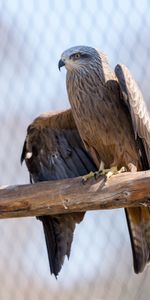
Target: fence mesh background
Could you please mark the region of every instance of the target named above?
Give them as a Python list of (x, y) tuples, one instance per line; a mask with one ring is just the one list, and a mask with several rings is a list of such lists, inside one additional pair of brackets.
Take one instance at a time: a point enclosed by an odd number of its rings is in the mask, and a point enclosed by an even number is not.
[[(28, 174), (25, 166), (21, 167), (19, 160), (27, 126), (36, 116), (45, 111), (64, 108), (69, 106), (65, 89), (65, 70), (60, 74), (57, 67), (61, 52), (71, 46), (79, 44), (93, 45), (102, 49), (107, 53), (113, 67), (118, 63), (124, 63), (129, 67), (140, 86), (149, 107), (150, 107), (149, 87), (150, 81), (150, 2), (145, 0), (107, 1), (95, 0), (89, 1), (29, 0), (0, 0), (0, 117), (1, 129), (0, 134), (1, 146), (0, 155), (1, 185), (28, 183)], [(124, 300), (128, 299), (141, 300), (149, 299), (150, 268), (138, 276), (133, 273), (131, 250), (123, 209), (118, 211), (98, 212), (87, 213), (84, 222), (77, 227), (71, 253), (70, 262), (66, 260), (57, 282), (49, 273), (49, 269), (45, 243), (41, 224), (34, 218), (4, 220), (0, 222), (0, 299), (15, 299), (19, 300), (28, 299), (61, 299)]]

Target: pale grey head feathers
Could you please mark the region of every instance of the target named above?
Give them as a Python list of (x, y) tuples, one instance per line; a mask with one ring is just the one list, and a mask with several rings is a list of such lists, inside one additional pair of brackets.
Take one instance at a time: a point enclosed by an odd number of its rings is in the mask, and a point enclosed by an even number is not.
[(58, 65), (59, 69), (59, 71), (62, 66), (65, 66), (67, 70), (78, 69), (82, 67), (96, 65), (100, 63), (100, 56), (97, 50), (91, 47), (87, 46), (76, 46), (71, 48), (70, 48), (63, 52), (61, 56), (61, 58)]

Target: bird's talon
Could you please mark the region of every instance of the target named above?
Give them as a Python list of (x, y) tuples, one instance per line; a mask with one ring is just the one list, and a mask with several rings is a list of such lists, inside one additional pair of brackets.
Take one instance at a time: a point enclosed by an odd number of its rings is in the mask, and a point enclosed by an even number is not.
[(95, 170), (94, 175), (95, 180), (96, 180), (101, 176), (101, 172), (100, 171), (96, 171)]
[(83, 184), (90, 179), (90, 178), (95, 177), (95, 174), (92, 170), (91, 172), (83, 176), (82, 179)]
[(105, 174), (108, 180), (114, 173), (111, 171), (110, 171), (106, 174)]
[(127, 169), (124, 167), (123, 167), (119, 170), (118, 171), (117, 173), (119, 174), (122, 173), (127, 172)]
[(95, 171), (94, 176), (95, 181), (97, 178), (97, 173)]
[(128, 170), (124, 167), (122, 167), (119, 171), (116, 166), (114, 166), (109, 169), (104, 169), (94, 173), (98, 173), (99, 177), (100, 175), (102, 176), (106, 176), (106, 177), (108, 180), (111, 176), (123, 173), (127, 171)]

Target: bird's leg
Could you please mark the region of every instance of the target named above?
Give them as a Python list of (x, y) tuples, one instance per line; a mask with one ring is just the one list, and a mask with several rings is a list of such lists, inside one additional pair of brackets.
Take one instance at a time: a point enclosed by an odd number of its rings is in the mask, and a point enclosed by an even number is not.
[(92, 171), (87, 174), (83, 176), (82, 177), (82, 182), (84, 183), (88, 180), (93, 177), (95, 177), (95, 173), (97, 173)]
[(101, 175), (105, 175), (108, 179), (109, 178), (113, 175), (116, 175), (127, 171), (125, 167), (122, 167), (122, 168), (118, 170), (117, 167), (118, 166), (114, 166), (109, 169), (104, 169), (101, 171)]
[(106, 176), (107, 179), (111, 177), (113, 175), (115, 175), (126, 172), (128, 170), (124, 167), (122, 167), (122, 168), (118, 170), (117, 166), (114, 166), (110, 168), (106, 169), (104, 167), (104, 163), (102, 160), (100, 164), (99, 170), (94, 172), (92, 171), (89, 173), (83, 176), (82, 179), (83, 183), (84, 183), (89, 179), (94, 177), (96, 179), (101, 176)]
[(82, 177), (82, 182), (84, 183), (89, 179), (95, 177), (93, 178), (97, 178), (103, 174), (100, 175), (100, 173), (104, 168), (104, 163), (102, 160), (100, 164), (99, 170), (94, 172), (92, 171), (89, 173), (83, 176)]
[(96, 172), (95, 173), (96, 178), (100, 176), (106, 176), (107, 178), (107, 179), (111, 177), (112, 175), (116, 175), (127, 171), (125, 167), (122, 167), (122, 168), (118, 170), (117, 166), (114, 166), (110, 168), (106, 169), (104, 168), (104, 164), (105, 163), (101, 162), (99, 170)]

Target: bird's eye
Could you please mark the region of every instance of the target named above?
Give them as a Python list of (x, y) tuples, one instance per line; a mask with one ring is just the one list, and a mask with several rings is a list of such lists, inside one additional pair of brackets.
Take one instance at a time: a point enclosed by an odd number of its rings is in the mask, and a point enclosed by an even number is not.
[(74, 53), (74, 58), (77, 59), (78, 59), (82, 56), (81, 55), (80, 53), (76, 53), (75, 55)]

